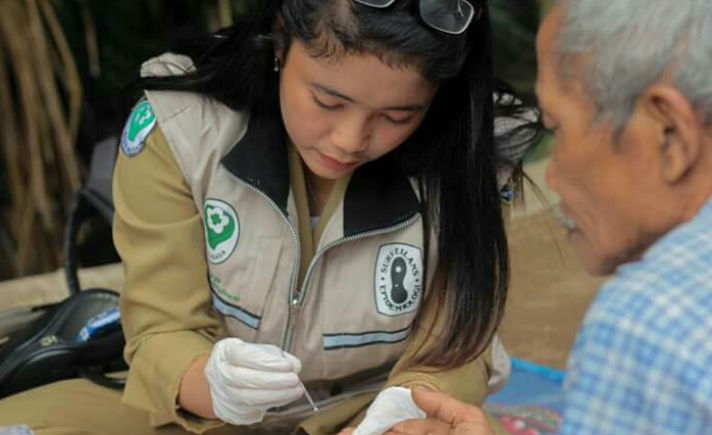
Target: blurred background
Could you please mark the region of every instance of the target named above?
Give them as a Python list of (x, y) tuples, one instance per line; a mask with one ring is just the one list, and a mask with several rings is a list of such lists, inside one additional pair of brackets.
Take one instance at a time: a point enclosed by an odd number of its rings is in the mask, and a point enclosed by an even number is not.
[[(126, 102), (120, 98), (121, 91), (135, 78), (141, 61), (174, 47), (181, 39), (203, 31), (212, 31), (231, 24), (246, 8), (248, 0), (0, 0), (0, 172), (0, 281), (55, 270), (61, 265), (63, 231), (72, 205), (73, 195), (85, 180), (92, 150), (99, 141), (119, 134), (126, 115)], [(534, 35), (546, 0), (489, 0), (494, 27), (496, 75), (516, 89), (525, 101), (531, 101), (535, 68)], [(117, 259), (110, 241), (110, 228), (104, 219), (94, 219), (81, 228), (79, 260), (83, 267), (108, 263)]]

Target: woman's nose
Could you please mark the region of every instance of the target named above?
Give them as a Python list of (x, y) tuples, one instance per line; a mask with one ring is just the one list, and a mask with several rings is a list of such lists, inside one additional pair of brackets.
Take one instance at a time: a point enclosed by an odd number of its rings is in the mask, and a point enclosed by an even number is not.
[(364, 151), (368, 146), (370, 138), (370, 133), (368, 130), (368, 116), (361, 114), (353, 114), (348, 116), (343, 117), (334, 127), (332, 135), (332, 144), (338, 148), (346, 154), (354, 154)]

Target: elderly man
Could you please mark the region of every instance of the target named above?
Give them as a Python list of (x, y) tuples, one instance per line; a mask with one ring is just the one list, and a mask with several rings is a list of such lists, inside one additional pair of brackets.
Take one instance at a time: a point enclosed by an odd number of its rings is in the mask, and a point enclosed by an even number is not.
[[(537, 43), (540, 68), (536, 87), (545, 123), (557, 140), (546, 181), (561, 195), (562, 225), (589, 273), (616, 275), (601, 288), (580, 329), (570, 360), (562, 434), (638, 434), (711, 433), (712, 421), (712, 0), (560, 0), (542, 25)], [(392, 433), (485, 433), (490, 429), (479, 410), (438, 393), (414, 392), (414, 399), (432, 418), (406, 421), (393, 427)]]

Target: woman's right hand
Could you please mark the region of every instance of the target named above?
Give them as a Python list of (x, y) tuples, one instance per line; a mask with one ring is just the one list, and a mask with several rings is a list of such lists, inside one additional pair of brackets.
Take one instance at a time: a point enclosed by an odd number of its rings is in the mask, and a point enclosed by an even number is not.
[(301, 369), (301, 362), (295, 357), (272, 345), (247, 343), (238, 338), (233, 337), (220, 340), (215, 344), (204, 371), (209, 386), (213, 410), (217, 418), (231, 424), (244, 425), (260, 422), (269, 408), (285, 405), (301, 397), (303, 390), (298, 375)]

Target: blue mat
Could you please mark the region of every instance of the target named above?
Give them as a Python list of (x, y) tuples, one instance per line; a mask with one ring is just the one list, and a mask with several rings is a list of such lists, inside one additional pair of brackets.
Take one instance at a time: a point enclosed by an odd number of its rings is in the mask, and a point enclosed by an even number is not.
[(563, 389), (563, 380), (565, 371), (533, 363), (522, 359), (512, 358), (512, 372), (509, 382), (500, 392), (488, 397), (484, 407), (499, 420), (508, 431), (514, 435), (539, 435), (556, 433), (560, 422), (564, 404)]

